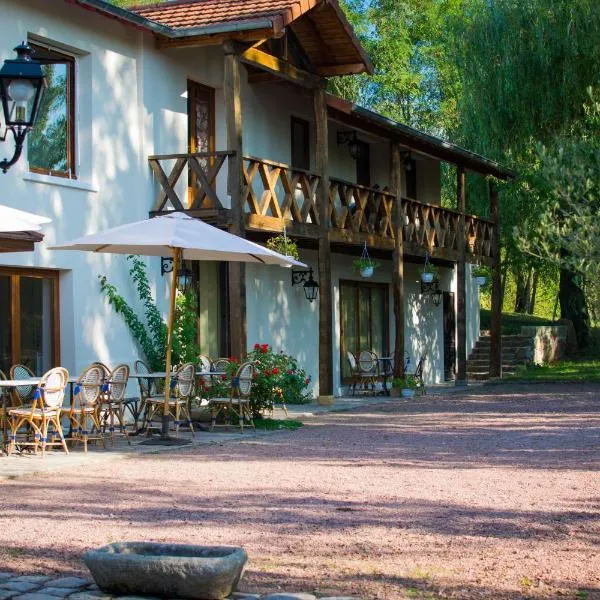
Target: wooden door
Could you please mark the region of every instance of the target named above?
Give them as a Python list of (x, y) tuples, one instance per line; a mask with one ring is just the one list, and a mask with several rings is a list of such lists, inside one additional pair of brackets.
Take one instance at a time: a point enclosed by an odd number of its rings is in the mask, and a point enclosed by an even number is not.
[[(215, 151), (215, 90), (211, 88), (190, 80), (187, 81), (188, 92), (188, 153), (211, 153)], [(199, 182), (197, 176), (193, 173), (189, 173), (188, 206), (192, 206), (196, 195), (202, 191), (198, 189)], [(202, 158), (198, 160), (204, 170), (210, 167), (213, 159)], [(210, 208), (210, 199), (204, 195), (202, 207)]]
[(455, 380), (456, 372), (456, 342), (455, 331), (456, 325), (455, 310), (454, 293), (450, 292), (443, 292), (443, 315), (444, 337), (444, 380)]

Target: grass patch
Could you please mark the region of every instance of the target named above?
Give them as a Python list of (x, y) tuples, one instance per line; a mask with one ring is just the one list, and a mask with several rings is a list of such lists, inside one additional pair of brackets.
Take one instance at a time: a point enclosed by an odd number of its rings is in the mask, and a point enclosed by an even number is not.
[(600, 360), (587, 360), (582, 360), (558, 361), (555, 363), (539, 366), (533, 365), (519, 368), (516, 374), (505, 379), (515, 381), (536, 381), (540, 382), (573, 381), (581, 382), (585, 381), (600, 382)]
[(256, 429), (265, 430), (296, 430), (303, 426), (303, 423), (297, 420), (287, 419), (281, 419), (261, 418), (259, 419), (255, 419), (254, 422)]
[[(517, 313), (502, 313), (502, 333), (506, 335), (511, 335), (520, 334), (521, 330), (521, 326), (544, 326), (556, 324), (553, 321), (532, 315)], [(487, 309), (481, 309), (480, 314), (480, 330), (489, 330), (491, 327), (491, 311)]]

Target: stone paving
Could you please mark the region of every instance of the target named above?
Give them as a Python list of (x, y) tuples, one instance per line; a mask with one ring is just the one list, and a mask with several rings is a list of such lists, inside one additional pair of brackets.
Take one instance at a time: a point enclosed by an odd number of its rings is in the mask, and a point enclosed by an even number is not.
[[(78, 577), (58, 577), (34, 575), (25, 575), (9, 572), (0, 572), (0, 600), (58, 600), (62, 599), (77, 600), (112, 600), (116, 598), (120, 600), (161, 600), (147, 596), (134, 596), (130, 595), (114, 596), (99, 589), (92, 581)], [(244, 593), (234, 593), (229, 600), (317, 600), (317, 597), (309, 593), (279, 592), (261, 595)], [(320, 597), (320, 600), (357, 600), (359, 599), (346, 596)]]

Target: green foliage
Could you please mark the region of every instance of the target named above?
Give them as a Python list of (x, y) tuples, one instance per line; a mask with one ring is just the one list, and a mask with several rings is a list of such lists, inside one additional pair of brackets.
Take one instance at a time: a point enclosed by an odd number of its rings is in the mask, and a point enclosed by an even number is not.
[(375, 268), (373, 269), (380, 267), (380, 262), (371, 260), (370, 258), (358, 258), (353, 261), (353, 266), (356, 271), (360, 273), (362, 271), (370, 267)]
[(292, 256), (294, 259), (299, 260), (299, 254), (296, 242), (287, 237), (282, 234), (270, 237), (266, 243), (266, 247), (285, 256)]
[[(258, 416), (265, 411), (270, 411), (276, 403), (297, 404), (307, 403), (310, 399), (307, 390), (310, 380), (303, 369), (299, 368), (297, 360), (283, 352), (275, 353), (269, 345), (256, 343), (252, 351), (248, 353), (246, 360), (255, 363), (255, 373), (250, 396), (250, 405), (254, 415)], [(240, 364), (236, 359), (232, 358), (227, 372), (222, 381), (210, 388), (210, 396), (227, 397), (231, 391), (227, 384), (236, 373)]]
[(255, 428), (261, 430), (266, 430), (270, 431), (275, 430), (283, 430), (285, 429), (294, 431), (303, 426), (303, 423), (297, 420), (289, 419), (274, 419), (262, 417), (254, 419)]
[(392, 387), (400, 389), (407, 389), (416, 390), (418, 386), (418, 383), (416, 378), (412, 376), (407, 376), (405, 377), (394, 378), (392, 382)]
[[(101, 289), (116, 313), (121, 315), (151, 369), (155, 371), (160, 371), (165, 369), (167, 326), (162, 318), (151, 292), (145, 262), (138, 256), (131, 255), (127, 257), (132, 263), (129, 273), (136, 287), (139, 299), (145, 308), (143, 318), (138, 315), (118, 292), (115, 286), (109, 283), (106, 276), (99, 276)], [(199, 351), (196, 335), (197, 299), (193, 292), (183, 293), (177, 292), (173, 337), (172, 364), (180, 364), (186, 362), (196, 362)]]
[[(502, 333), (507, 335), (516, 334), (520, 334), (522, 326), (543, 326), (555, 324), (552, 320), (530, 315), (519, 313), (502, 313), (501, 320)], [(480, 330), (489, 330), (491, 327), (491, 311), (488, 309), (481, 309), (480, 314)]]
[(511, 380), (545, 382), (578, 382), (585, 381), (600, 382), (600, 360), (584, 360), (580, 361), (559, 361), (550, 364), (539, 366), (534, 365), (520, 368), (517, 373), (509, 378)]

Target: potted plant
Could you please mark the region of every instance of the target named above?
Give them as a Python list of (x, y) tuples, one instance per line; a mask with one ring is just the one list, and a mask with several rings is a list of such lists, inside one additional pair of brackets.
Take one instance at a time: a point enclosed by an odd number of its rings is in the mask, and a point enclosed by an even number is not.
[(269, 249), (296, 260), (299, 260), (299, 254), (296, 242), (287, 237), (285, 233), (270, 237), (265, 244)]
[(401, 390), (402, 397), (414, 397), (417, 387), (417, 381), (415, 377), (406, 375), (406, 376), (393, 379), (393, 388), (396, 389)]
[(478, 285), (481, 286), (485, 285), (487, 281), (487, 270), (482, 267), (477, 267), (472, 270), (472, 275)]
[(426, 262), (424, 266), (420, 272), (421, 281), (424, 283), (432, 283), (438, 277), (439, 269), (438, 267), (428, 262)]
[(372, 261), (369, 257), (365, 258), (361, 257), (361, 258), (354, 260), (353, 263), (354, 269), (359, 272), (362, 277), (366, 278), (370, 278), (374, 273), (374, 269), (380, 266), (380, 262)]

